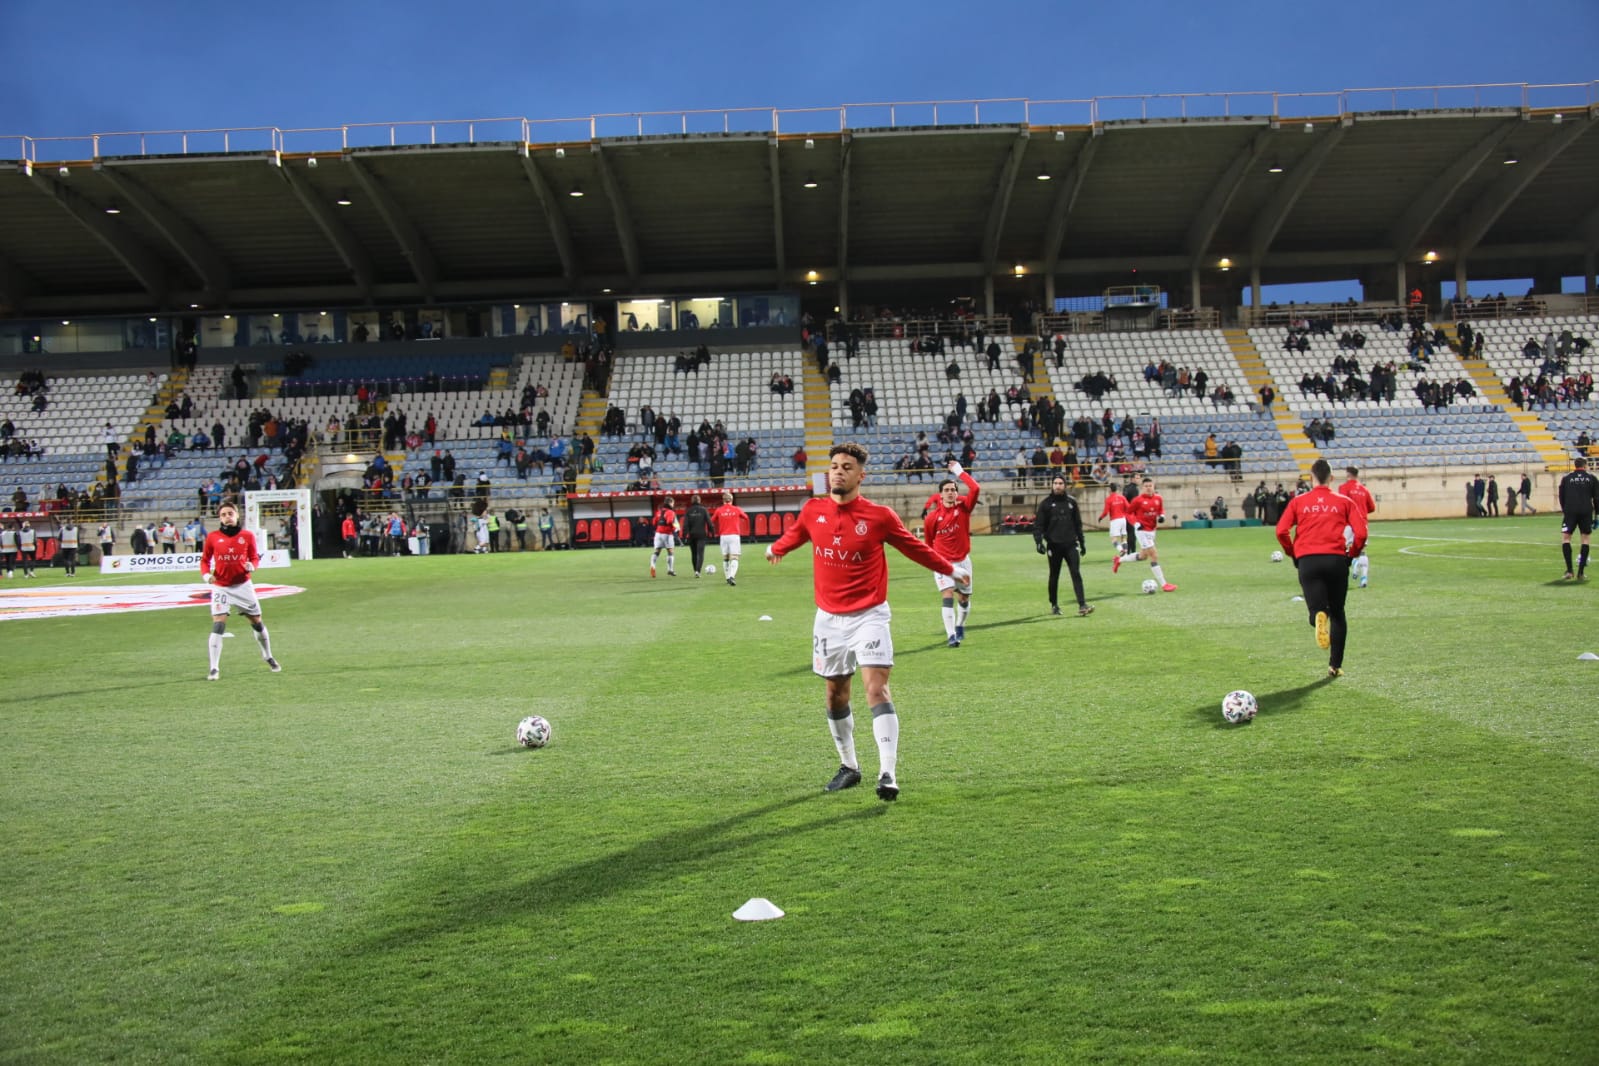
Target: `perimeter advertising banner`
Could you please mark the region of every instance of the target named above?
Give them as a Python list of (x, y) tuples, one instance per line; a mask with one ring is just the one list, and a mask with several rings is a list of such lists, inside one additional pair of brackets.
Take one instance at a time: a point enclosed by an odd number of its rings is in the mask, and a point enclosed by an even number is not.
[[(101, 574), (178, 573), (198, 574), (203, 553), (196, 552), (181, 553), (136, 555), (115, 555), (102, 558), (100, 566)], [(273, 568), (286, 568), (290, 566), (290, 557), (288, 549), (271, 549), (263, 553), (258, 569)]]

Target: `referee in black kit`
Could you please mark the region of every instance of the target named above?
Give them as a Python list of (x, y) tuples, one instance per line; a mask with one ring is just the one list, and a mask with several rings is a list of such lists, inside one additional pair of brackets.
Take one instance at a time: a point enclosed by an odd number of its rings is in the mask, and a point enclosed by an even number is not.
[(1565, 564), (1564, 580), (1574, 580), (1571, 540), (1573, 532), (1580, 533), (1580, 551), (1574, 577), (1582, 581), (1589, 558), (1590, 541), (1596, 513), (1599, 509), (1599, 480), (1587, 471), (1586, 458), (1578, 457), (1573, 462), (1574, 469), (1563, 477), (1559, 483), (1557, 494), (1562, 513), (1562, 548)]

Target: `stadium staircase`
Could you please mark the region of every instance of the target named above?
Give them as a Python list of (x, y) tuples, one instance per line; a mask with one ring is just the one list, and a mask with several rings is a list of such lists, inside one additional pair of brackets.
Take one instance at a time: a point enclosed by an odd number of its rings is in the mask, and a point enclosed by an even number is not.
[[(119, 482), (125, 477), (127, 459), (136, 448), (142, 447), (146, 426), (155, 426), (159, 440), (164, 439), (161, 430), (166, 420), (166, 406), (185, 392), (189, 383), (189, 370), (178, 366), (171, 371), (129, 437), (122, 442), (121, 449), (116, 459), (116, 468)], [(103, 489), (106, 485), (106, 477), (103, 471), (94, 479)]]
[(1269, 384), (1277, 395), (1270, 412), (1279, 432), (1297, 467), (1308, 476), (1311, 465), (1322, 455), (1304, 434), (1302, 422), (1282, 399), (1282, 390), (1273, 380), (1247, 330), (1240, 328), (1227, 328), (1222, 331), (1235, 360), (1244, 374), (1253, 394), (1252, 402), (1258, 402), (1260, 389)]
[[(1498, 376), (1484, 360), (1461, 355), (1460, 360), (1481, 398), (1503, 410), (1537, 452), (1547, 471), (1562, 472), (1570, 468), (1566, 453), (1544, 421), (1530, 410), (1523, 410), (1511, 401)], [(1458, 351), (1460, 346), (1454, 323), (1445, 325), (1445, 332)]]
[[(572, 432), (573, 437), (579, 438), (586, 433), (597, 441), (601, 438), (601, 427), (609, 406), (608, 397), (595, 390), (585, 388), (582, 392), (576, 424)], [(581, 494), (591, 491), (592, 471), (586, 470), (579, 473), (575, 490)]]
[(808, 355), (802, 361), (803, 372), (801, 385), (804, 398), (805, 426), (805, 449), (807, 456), (807, 481), (813, 481), (815, 473), (827, 471), (829, 461), (828, 454), (833, 442), (831, 389), (813, 358)]
[(511, 388), (510, 368), (506, 366), (492, 366), (489, 372), (486, 388), (490, 390), (505, 390)]

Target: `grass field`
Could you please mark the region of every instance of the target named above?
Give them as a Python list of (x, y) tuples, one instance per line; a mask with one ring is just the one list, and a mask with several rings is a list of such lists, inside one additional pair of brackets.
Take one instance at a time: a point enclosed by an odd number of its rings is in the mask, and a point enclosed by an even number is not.
[[(976, 542), (977, 592), (965, 647), (945, 649), (931, 577), (900, 559), (894, 566), (895, 699), (902, 719), (899, 803), (881, 804), (869, 787), (823, 795), (837, 762), (809, 666), (810, 564), (798, 555), (773, 571), (750, 549), (736, 589), (716, 579), (648, 579), (645, 551), (318, 561), (263, 575), (307, 590), (263, 603), (283, 674), (266, 671), (239, 619), (217, 684), (205, 683), (207, 618), (197, 609), (1, 622), (0, 1063), (162, 1062), (859, 1063), (1263, 1062), (1547, 1063), (1599, 1061), (1599, 664), (1576, 659), (1599, 648), (1599, 583), (1563, 584), (1554, 518), (1529, 519), (1377, 524), (1369, 589), (1352, 593), (1347, 677), (1328, 682), (1288, 564), (1271, 565), (1268, 531), (1167, 532), (1161, 554), (1177, 594), (1140, 597), (1141, 565), (1112, 578), (1105, 535), (1090, 535), (1090, 619), (1046, 615), (1043, 562), (1025, 537)], [(1262, 709), (1251, 725), (1224, 726), (1218, 702), (1233, 687), (1253, 690)], [(554, 722), (554, 742), (539, 752), (514, 748), (515, 722), (533, 712)], [(788, 912), (780, 922), (737, 923), (730, 912), (759, 895)], [(869, 779), (877, 761), (858, 691), (858, 744)]]

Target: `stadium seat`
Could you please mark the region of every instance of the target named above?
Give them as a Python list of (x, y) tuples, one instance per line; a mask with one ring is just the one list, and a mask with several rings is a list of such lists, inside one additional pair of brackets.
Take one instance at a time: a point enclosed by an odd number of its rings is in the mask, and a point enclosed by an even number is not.
[(630, 518), (625, 517), (618, 519), (617, 526), (617, 537), (623, 544), (630, 544), (632, 540), (632, 524)]
[(577, 542), (588, 542), (590, 538), (589, 520), (585, 519), (578, 519), (574, 524), (573, 540)]
[(767, 514), (758, 511), (753, 518), (753, 535), (756, 537), (764, 537), (767, 535), (768, 523)]
[(782, 526), (783, 524), (783, 532), (787, 532), (794, 525), (797, 520), (797, 512), (787, 512), (783, 514)]
[(616, 542), (618, 538), (618, 526), (615, 518), (606, 518), (603, 523), (603, 527), (602, 542), (608, 544)]

